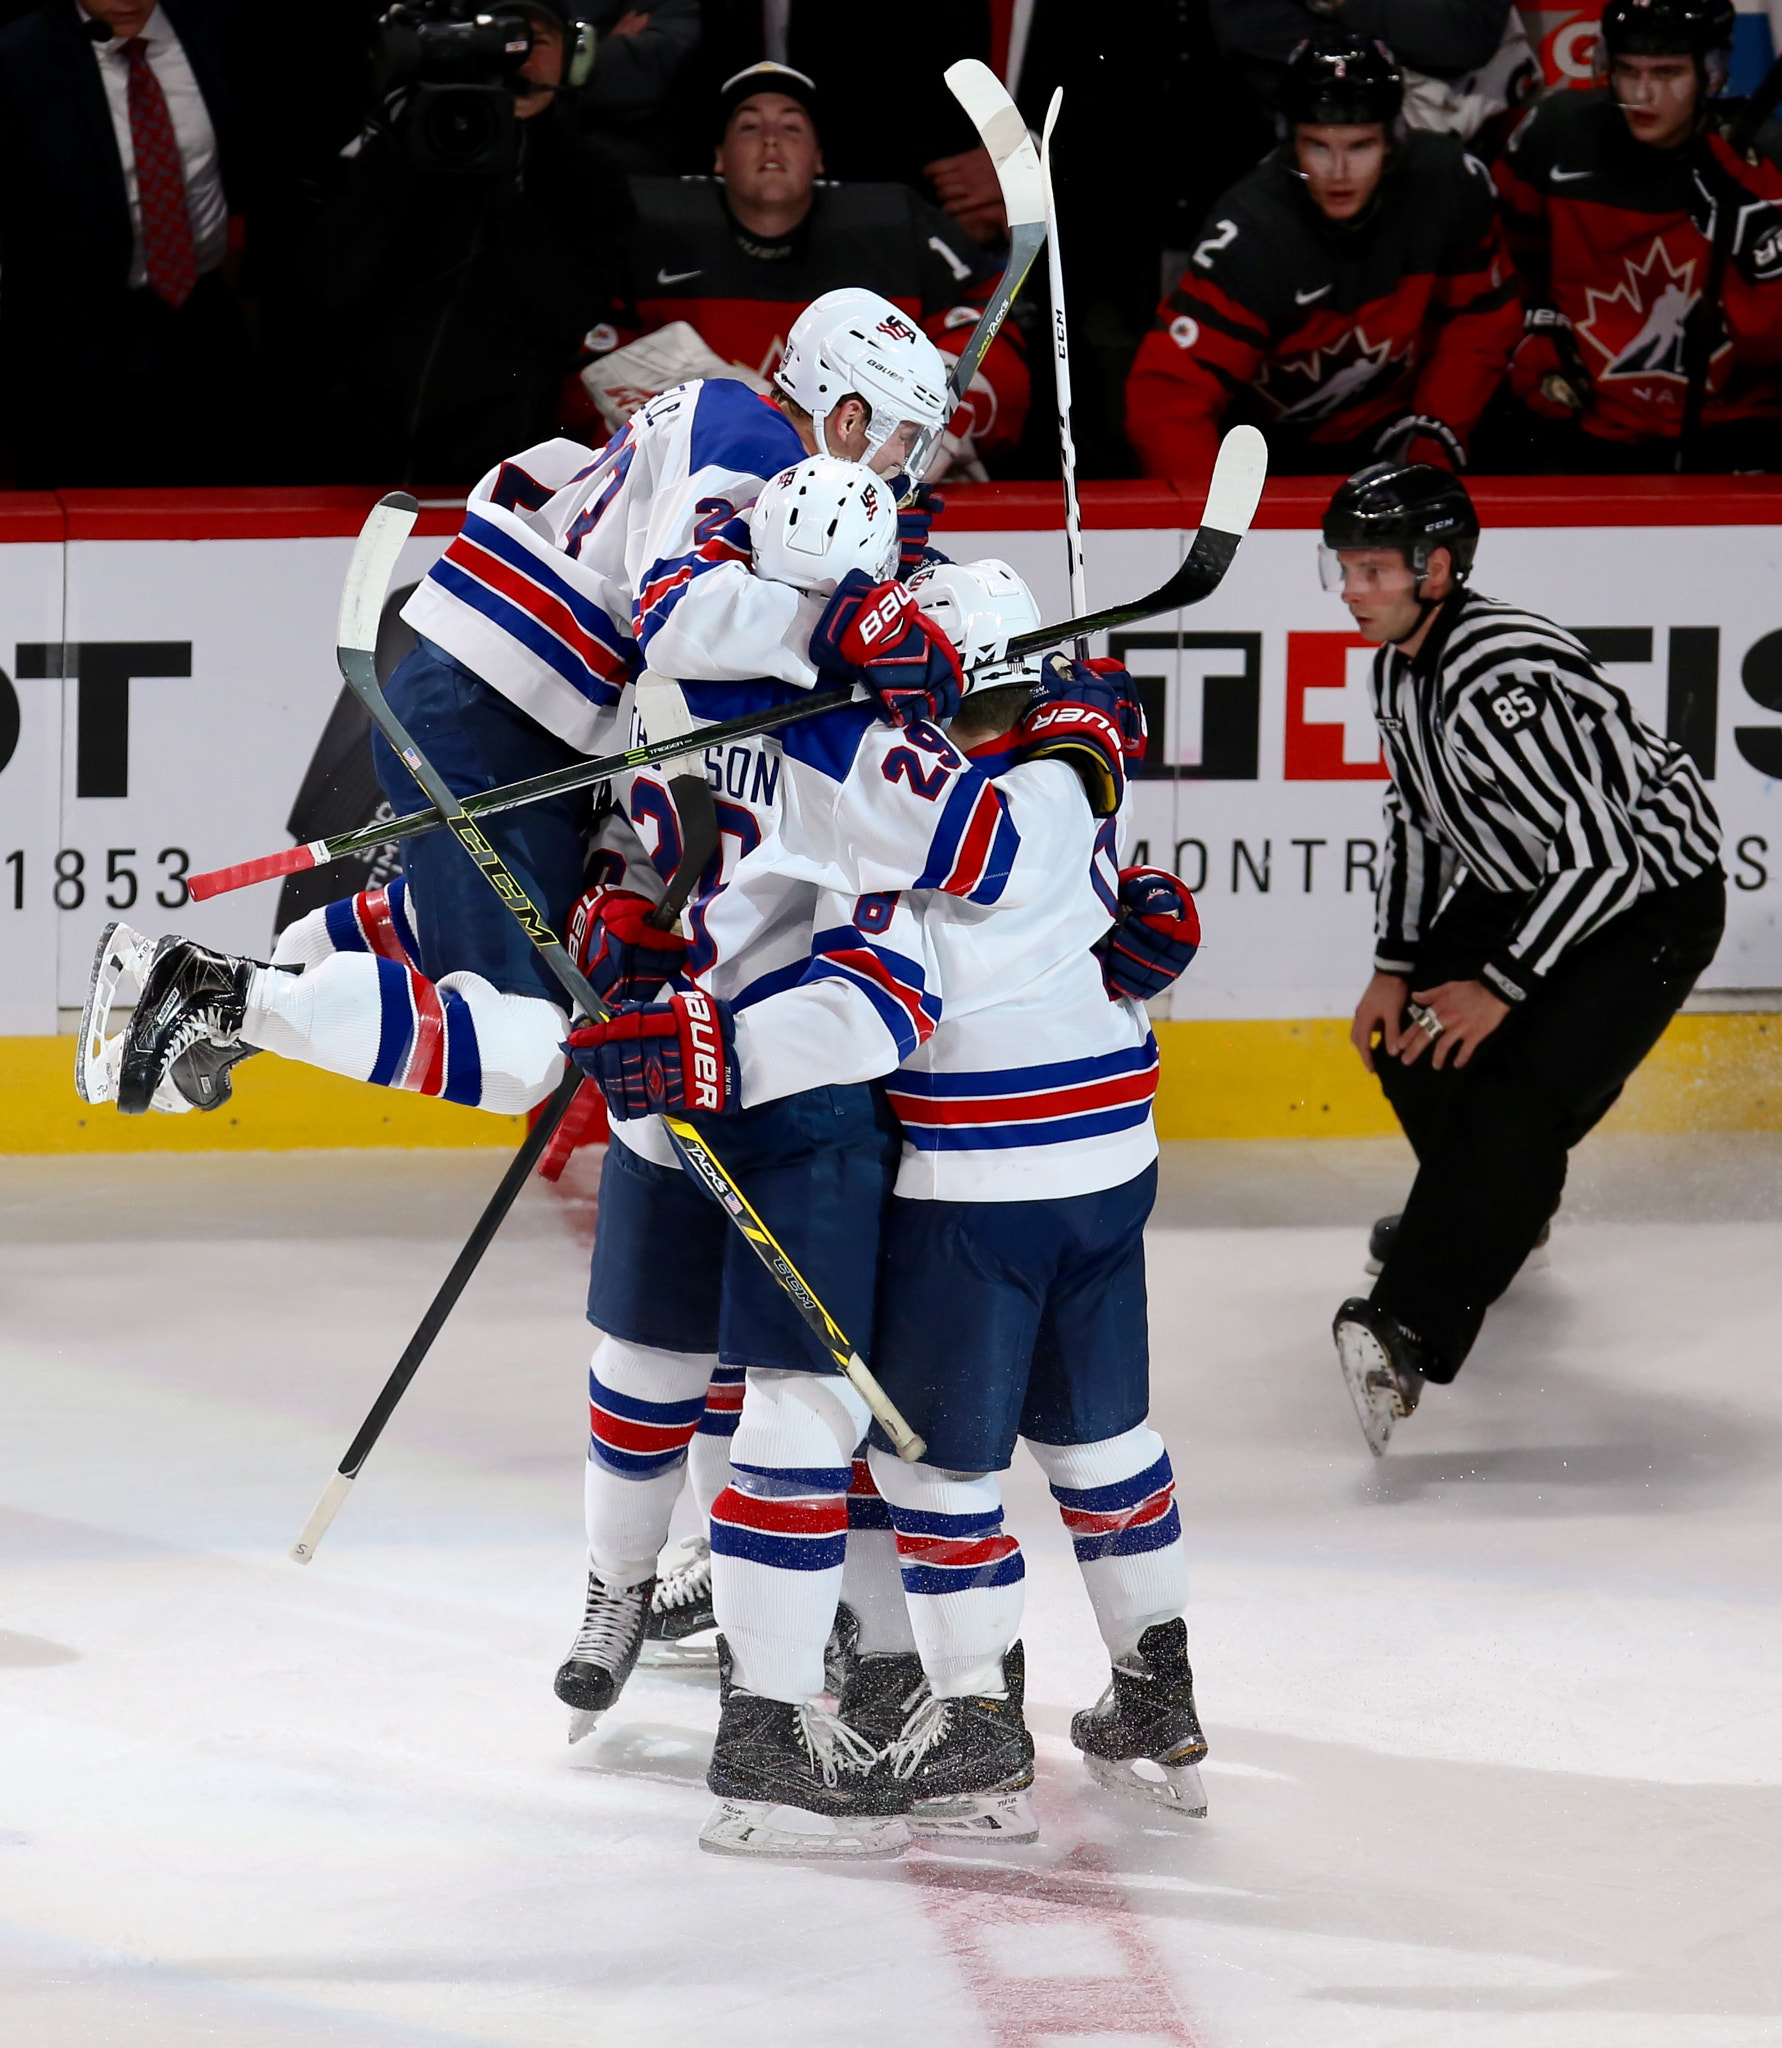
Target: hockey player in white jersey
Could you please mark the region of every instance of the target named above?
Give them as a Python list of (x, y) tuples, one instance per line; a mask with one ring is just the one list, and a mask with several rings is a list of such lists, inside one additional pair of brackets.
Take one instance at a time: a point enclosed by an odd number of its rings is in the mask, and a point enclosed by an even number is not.
[[(674, 677), (811, 688), (819, 673), (809, 647), (826, 602), (757, 576), (731, 527), (768, 478), (821, 448), (889, 475), (948, 410), (945, 358), (894, 306), (871, 291), (845, 290), (812, 302), (792, 325), (771, 401), (726, 378), (662, 392), (596, 455), (574, 441), (549, 441), (500, 465), (476, 485), (460, 532), (403, 608), (420, 641), (386, 686), (393, 707), (456, 793), (478, 791), (610, 749), (625, 720), (624, 688), (645, 664)], [(317, 912), (283, 935), (270, 968), (171, 936), (156, 943), (121, 927), (108, 931), (97, 955), (77, 1077), (87, 1100), (115, 1099), (124, 1113), (221, 1105), (234, 1061), (259, 1048), (357, 1078), (511, 1113), (543, 1099), (561, 1073), (561, 991), (460, 847), (440, 833), (403, 846), (403, 898)], [(490, 837), (554, 930), (565, 928), (582, 889), (589, 797), (573, 793), (490, 822)], [(373, 740), (381, 787), (398, 814), (425, 806), (412, 781), (380, 735)], [(126, 979), (142, 991), (124, 1034), (104, 1044), (105, 1010)]]

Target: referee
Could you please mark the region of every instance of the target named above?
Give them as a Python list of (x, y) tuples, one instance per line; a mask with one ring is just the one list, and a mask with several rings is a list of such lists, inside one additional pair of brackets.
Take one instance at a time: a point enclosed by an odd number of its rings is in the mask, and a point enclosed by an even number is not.
[(1397, 1420), (1415, 1411), (1424, 1382), (1451, 1383), (1477, 1337), (1487, 1308), (1506, 1290), (1559, 1204), (1570, 1149), (1603, 1117), (1716, 952), (1726, 912), (1719, 825), (1694, 764), (1678, 747), (1640, 722), (1572, 635), (1539, 616), (1467, 589), (1480, 523), (1460, 480), (1430, 465), (1377, 463), (1344, 482), (1324, 515), (1320, 568), (1366, 639), (1379, 644), (1371, 687), (1389, 773), (1373, 975), (1354, 1013), (1352, 1041), (1392, 1105), (1417, 1155), (1418, 1172), (1402, 1217), (1375, 1227), (1382, 1264), (1370, 1298), (1346, 1300), (1333, 1323), (1338, 1356), (1370, 1450), (1381, 1455)]

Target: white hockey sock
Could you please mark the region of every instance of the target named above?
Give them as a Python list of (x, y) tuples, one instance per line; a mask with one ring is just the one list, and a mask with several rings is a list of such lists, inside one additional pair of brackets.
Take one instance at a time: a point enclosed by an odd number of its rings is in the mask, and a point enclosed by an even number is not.
[(295, 921), (278, 936), (272, 956), (273, 965), (307, 970), (338, 953), (375, 954), (420, 968), (422, 964), (413, 921), (414, 902), (405, 878), (399, 876), (388, 885), (327, 904)]
[(833, 1622), (844, 1564), (853, 1450), (870, 1420), (864, 1401), (841, 1376), (751, 1369), (747, 1372), (741, 1418), (731, 1448), (732, 1478), (712, 1508), (713, 1590), (717, 1620), (732, 1655), (734, 1682), (749, 1692), (790, 1703), (809, 1701), (824, 1690), (823, 1654)]
[(1006, 1691), (1002, 1659), (1019, 1632), (1023, 1603), (1024, 1563), (1017, 1539), (1004, 1533), (999, 1474), (957, 1474), (919, 1463), (908, 1464), (874, 1446), (869, 1452), (871, 1472), (891, 1514), (914, 1637), (932, 1690), (938, 1696), (1001, 1696)]
[(1188, 1602), (1185, 1552), (1169, 1457), (1160, 1437), (1145, 1423), (1119, 1436), (1085, 1445), (1061, 1446), (1023, 1440), (1045, 1474), (1069, 1532), (1102, 1638), (1114, 1662), (1132, 1653), (1146, 1628), (1182, 1615)]
[(687, 1448), (704, 1410), (706, 1387), (716, 1362), (712, 1354), (673, 1352), (635, 1344), (602, 1333), (595, 1346), (589, 1372), (590, 1434), (585, 1479), (585, 1516), (591, 1569), (612, 1585), (631, 1586), (654, 1574), (685, 1474)]
[(462, 972), (432, 983), (405, 962), (368, 952), (334, 952), (303, 973), (291, 974), (276, 966), (252, 974), (241, 1036), (249, 1043), (288, 1058), (361, 1080), (437, 1096), (500, 1114), (518, 1114), (547, 1096), (564, 1071), (560, 1043), (568, 1030), (563, 1010), (541, 998), (504, 995), (480, 977)]
[(701, 1518), (709, 1522), (714, 1502), (731, 1480), (731, 1447), (739, 1421), (744, 1389), (744, 1368), (717, 1364), (707, 1391), (705, 1409), (689, 1449), (689, 1478)]
[(888, 1507), (875, 1486), (863, 1445), (855, 1458), (848, 1500), (848, 1535), (840, 1598), (854, 1613), (859, 1623), (858, 1650), (865, 1655), (911, 1653), (917, 1649), (902, 1583), (895, 1536)]

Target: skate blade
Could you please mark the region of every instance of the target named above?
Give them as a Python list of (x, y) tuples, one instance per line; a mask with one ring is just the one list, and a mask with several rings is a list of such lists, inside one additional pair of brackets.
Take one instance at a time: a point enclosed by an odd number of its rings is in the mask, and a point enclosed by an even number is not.
[(1192, 1763), (1173, 1766), (1158, 1764), (1148, 1759), (1113, 1761), (1083, 1753), (1083, 1760), (1091, 1776), (1107, 1790), (1181, 1820), (1206, 1818), (1207, 1802), (1198, 1767)]
[(1339, 1361), (1364, 1437), (1373, 1456), (1382, 1458), (1392, 1435), (1396, 1417), (1391, 1401), (1370, 1384), (1370, 1374), (1389, 1372), (1389, 1363), (1377, 1339), (1363, 1325), (1345, 1322), (1335, 1334)]
[(106, 1035), (106, 1027), (119, 983), (128, 980), (139, 990), (157, 944), (116, 919), (105, 926), (95, 953), (77, 1046), (74, 1080), (80, 1100), (94, 1107), (117, 1101), (123, 1034)]
[(718, 1663), (716, 1633), (701, 1637), (670, 1639), (645, 1639), (637, 1659), (639, 1668), (661, 1670), (716, 1671)]
[(866, 1861), (900, 1856), (910, 1844), (910, 1830), (901, 1818), (852, 1818), (827, 1825), (820, 1817), (768, 1801), (747, 1801), (724, 1798), (699, 1832), (699, 1848), (716, 1854), (797, 1860)]
[(1039, 1828), (1026, 1789), (973, 1795), (962, 1794), (916, 1801), (907, 1818), (912, 1835), (922, 1840), (943, 1839), (992, 1840), (1011, 1843), (1031, 1843), (1039, 1839)]
[(594, 1732), (599, 1725), (603, 1710), (593, 1710), (571, 1709), (569, 1722), (568, 1741), (572, 1746)]

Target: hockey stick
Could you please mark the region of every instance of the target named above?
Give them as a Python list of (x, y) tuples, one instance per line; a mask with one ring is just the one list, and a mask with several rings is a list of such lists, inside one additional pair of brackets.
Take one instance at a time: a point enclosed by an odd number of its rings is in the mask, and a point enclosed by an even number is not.
[[(1722, 328), (1722, 297), (1739, 217), (1728, 193), (1716, 202), (1709, 264), (1702, 295), (1686, 317), (1683, 354), (1687, 383), (1675, 465), (1676, 473), (1694, 472), (1710, 371)], [(1763, 121), (1782, 98), (1782, 59), (1779, 55), (1737, 117), (1725, 139), (1736, 160), (1744, 160)]]
[[(852, 688), (816, 694), (679, 735), (463, 797), (460, 808), (470, 818), (479, 818), (594, 785), (621, 771), (772, 731), (793, 722), (844, 707), (856, 700)], [(380, 822), (224, 868), (186, 877), (190, 898), (204, 900), (260, 882), (322, 866), (334, 860), (438, 828), (445, 822), (437, 809), (431, 806), (403, 817)]]
[(292, 1549), (289, 1555), (300, 1564), (309, 1562), (396, 1407), (586, 1079), (572, 1066), (541, 1110), (408, 1343)]
[[(1006, 658), (970, 671), (973, 688), (989, 687), (1031, 653), (1204, 601), (1215, 592), (1252, 517), (1266, 470), (1266, 445), (1255, 428), (1233, 428), (1222, 444), (1199, 533), (1184, 562), (1160, 589), (1119, 607), (1062, 621), (1012, 641)], [(475, 820), (596, 784), (617, 772), (762, 734), (863, 701), (851, 689), (819, 693), (662, 740), (464, 797), (456, 807), (465, 819)], [(232, 866), (186, 878), (193, 900), (202, 900), (289, 873), (303, 871), (348, 854), (440, 829), (447, 821), (433, 805), (401, 817)]]
[[(337, 656), (345, 680), (463, 848), (514, 917), (570, 999), (572, 1013), (604, 1020), (610, 1013), (518, 881), (413, 740), (386, 700), (375, 671), (374, 650), (379, 611), (397, 558), (418, 514), (416, 500), (404, 493), (390, 493), (371, 511), (355, 549), (342, 599)], [(914, 1461), (925, 1449), (699, 1132), (685, 1119), (664, 1114), (661, 1119), (685, 1168), (713, 1195), (837, 1366), (855, 1387), (904, 1459)], [(307, 1562), (353, 1482), (342, 1467), (326, 1490), (292, 1555)], [(376, 1422), (380, 1431), (407, 1382), (403, 1381)]]
[[(1062, 87), (1056, 88), (1045, 119), (1040, 155), (1047, 242), (1055, 386), (1065, 500), (1065, 530), (1070, 597), (1074, 613), (1086, 614), (1088, 604), (1071, 414), (1072, 399), (1067, 319), (1050, 152), (1052, 135), (1060, 111), (1063, 93)], [(1075, 652), (1079, 661), (1088, 657), (1087, 636), (1075, 636)]]
[[(1004, 272), (948, 376), (949, 418), (963, 400), (1006, 319), (1044, 242), (1047, 227), (1039, 160), (1020, 112), (995, 73), (978, 59), (963, 59), (946, 69), (945, 82), (976, 128), (995, 168), (1009, 226), (1009, 254)], [(906, 473), (913, 495), (921, 480), (934, 446), (947, 422), (923, 432), (911, 451)]]

